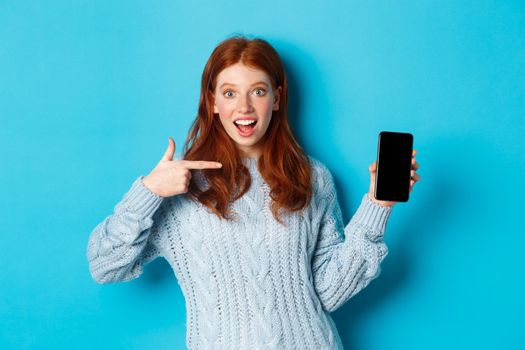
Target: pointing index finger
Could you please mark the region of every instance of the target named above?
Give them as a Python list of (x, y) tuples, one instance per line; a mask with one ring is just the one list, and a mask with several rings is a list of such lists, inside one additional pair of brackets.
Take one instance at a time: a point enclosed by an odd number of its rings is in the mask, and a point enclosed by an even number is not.
[(182, 163), (187, 169), (216, 169), (222, 167), (222, 164), (217, 162), (207, 161), (197, 161), (183, 160)]

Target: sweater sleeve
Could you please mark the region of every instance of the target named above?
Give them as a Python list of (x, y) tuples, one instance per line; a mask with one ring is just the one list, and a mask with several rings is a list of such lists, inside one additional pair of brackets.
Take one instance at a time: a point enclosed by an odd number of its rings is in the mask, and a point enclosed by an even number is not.
[(142, 182), (142, 175), (133, 182), (131, 187), (114, 209), (114, 212), (97, 225), (90, 235), (87, 250), (87, 255), (91, 275), (95, 282), (101, 284), (127, 281), (139, 277), (143, 270), (143, 266), (162, 254), (161, 251), (162, 247), (157, 218), (153, 218), (155, 214), (161, 214), (162, 203), (165, 198), (157, 195), (149, 190)]
[(392, 207), (383, 207), (370, 200), (367, 193), (363, 196), (359, 207), (348, 224), (344, 226), (341, 212), (332, 175), (323, 164), (320, 168), (318, 180), (318, 195), (315, 203), (318, 214), (318, 236), (312, 259), (312, 267), (314, 286), (324, 309), (329, 312), (333, 312), (341, 306), (349, 299), (368, 285), (380, 272), (380, 264), (389, 251), (383, 239), (387, 221), (392, 211)]

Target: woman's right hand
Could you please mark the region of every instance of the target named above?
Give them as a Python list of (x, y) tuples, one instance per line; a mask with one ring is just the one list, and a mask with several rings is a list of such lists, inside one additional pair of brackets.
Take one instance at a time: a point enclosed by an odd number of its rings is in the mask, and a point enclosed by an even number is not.
[(173, 156), (176, 148), (174, 140), (170, 136), (169, 141), (169, 145), (165, 153), (159, 162), (149, 175), (145, 176), (142, 180), (143, 184), (151, 191), (156, 194), (163, 197), (169, 197), (188, 192), (189, 183), (192, 177), (191, 169), (220, 169), (223, 164), (212, 161), (200, 161), (178, 160), (173, 160)]

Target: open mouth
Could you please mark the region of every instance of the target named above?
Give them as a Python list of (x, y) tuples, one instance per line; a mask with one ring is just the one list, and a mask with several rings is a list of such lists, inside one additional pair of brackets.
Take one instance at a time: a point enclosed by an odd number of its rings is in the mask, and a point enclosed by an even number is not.
[(254, 128), (257, 122), (258, 121), (255, 121), (250, 124), (246, 125), (238, 124), (234, 122), (234, 125), (243, 133), (247, 133), (251, 132)]

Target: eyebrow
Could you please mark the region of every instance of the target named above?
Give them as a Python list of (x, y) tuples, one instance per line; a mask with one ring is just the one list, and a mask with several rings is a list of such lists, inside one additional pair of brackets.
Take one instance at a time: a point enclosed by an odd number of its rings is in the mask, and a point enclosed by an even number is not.
[[(267, 88), (268, 86), (268, 84), (263, 81), (259, 81), (255, 83), (250, 86), (254, 86), (259, 84), (262, 84), (266, 86)], [(236, 86), (236, 84), (228, 83), (223, 83), (219, 88), (219, 89), (226, 85)]]

